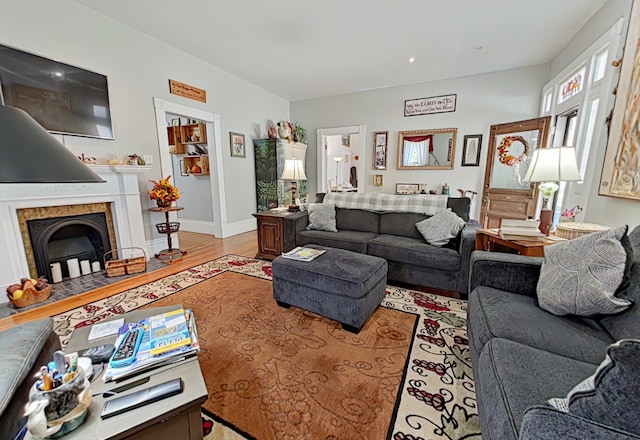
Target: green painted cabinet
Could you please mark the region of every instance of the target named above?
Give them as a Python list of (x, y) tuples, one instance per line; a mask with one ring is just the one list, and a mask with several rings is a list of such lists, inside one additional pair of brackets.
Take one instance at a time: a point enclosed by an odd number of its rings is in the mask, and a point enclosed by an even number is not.
[[(284, 169), (285, 160), (293, 158), (303, 160), (306, 172), (306, 161), (307, 145), (301, 143), (289, 142), (285, 139), (254, 139), (255, 176), (256, 180), (256, 203), (258, 212), (269, 210), (278, 207), (288, 207), (292, 202), (291, 182), (280, 178)], [(306, 202), (307, 196), (306, 181), (298, 181), (297, 196), (302, 203)]]

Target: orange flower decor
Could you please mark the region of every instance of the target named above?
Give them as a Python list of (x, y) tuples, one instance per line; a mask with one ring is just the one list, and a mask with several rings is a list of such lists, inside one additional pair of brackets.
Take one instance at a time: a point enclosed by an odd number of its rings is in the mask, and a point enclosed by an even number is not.
[(149, 192), (150, 197), (152, 200), (156, 200), (158, 207), (169, 207), (173, 202), (178, 200), (181, 196), (181, 195), (178, 189), (170, 183), (171, 176), (169, 176), (159, 181), (150, 180), (154, 184), (153, 188)]

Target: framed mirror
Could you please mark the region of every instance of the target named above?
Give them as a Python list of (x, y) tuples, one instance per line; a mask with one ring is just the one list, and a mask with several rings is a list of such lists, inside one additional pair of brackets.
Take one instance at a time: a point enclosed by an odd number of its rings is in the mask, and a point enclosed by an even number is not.
[(445, 129), (435, 129), (425, 130), (403, 131), (399, 132), (398, 143), (398, 150), (397, 169), (402, 170), (428, 170), (453, 169), (457, 132), (457, 128), (447, 128)]

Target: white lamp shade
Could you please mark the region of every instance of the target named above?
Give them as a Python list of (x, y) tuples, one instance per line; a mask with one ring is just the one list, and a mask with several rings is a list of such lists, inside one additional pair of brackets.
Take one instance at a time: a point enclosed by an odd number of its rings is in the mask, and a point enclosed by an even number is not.
[(530, 165), (523, 179), (524, 181), (535, 182), (582, 181), (577, 164), (575, 152), (575, 148), (571, 147), (556, 147), (554, 148), (540, 148), (534, 151)]
[(305, 180), (307, 179), (304, 168), (304, 164), (302, 160), (292, 159), (286, 159), (283, 172), (280, 178), (284, 180)]

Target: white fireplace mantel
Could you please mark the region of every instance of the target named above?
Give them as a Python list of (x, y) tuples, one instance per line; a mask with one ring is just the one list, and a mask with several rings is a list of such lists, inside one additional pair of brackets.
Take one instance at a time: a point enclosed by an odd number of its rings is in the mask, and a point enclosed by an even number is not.
[[(107, 202), (111, 203), (116, 237), (117, 247), (140, 247), (146, 250), (142, 211), (137, 174), (151, 170), (152, 166), (121, 166), (95, 165), (90, 167), (107, 182), (101, 183), (57, 183), (51, 184), (29, 183), (0, 184), (0, 289), (4, 289), (30, 274), (23, 239), (21, 235), (17, 214), (17, 209)], [(0, 295), (0, 302), (8, 302), (6, 295)]]

